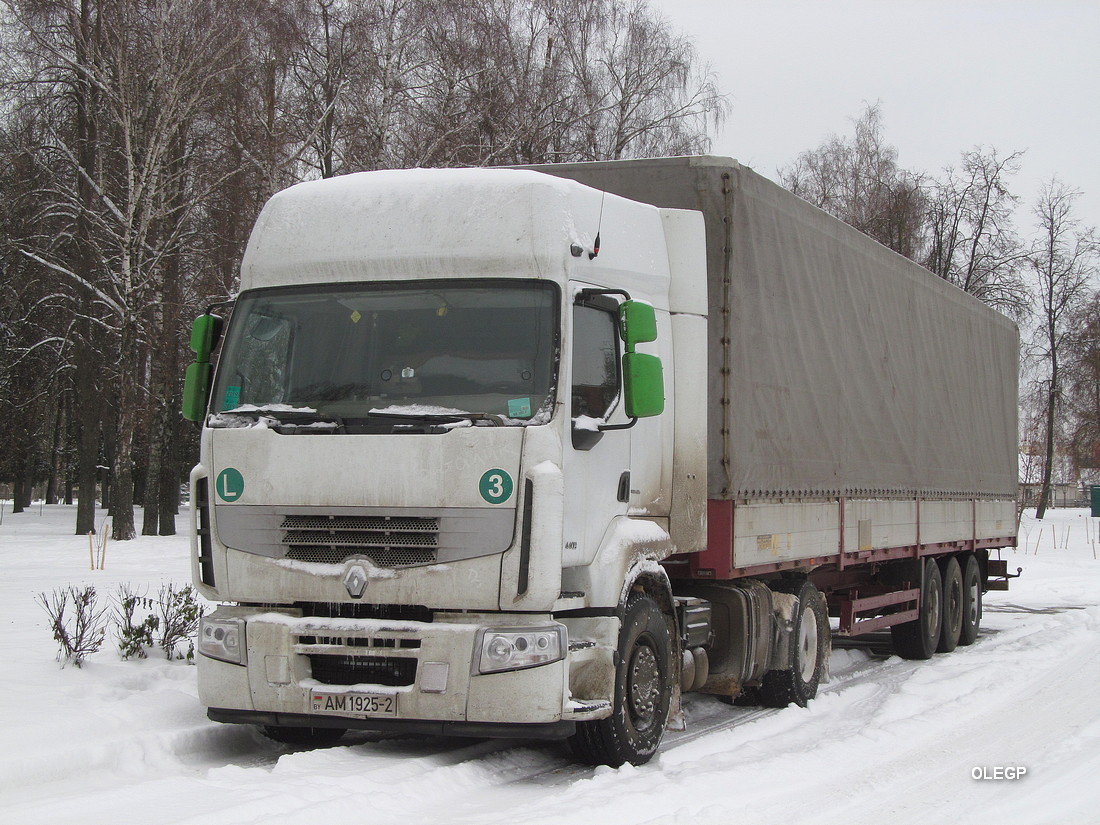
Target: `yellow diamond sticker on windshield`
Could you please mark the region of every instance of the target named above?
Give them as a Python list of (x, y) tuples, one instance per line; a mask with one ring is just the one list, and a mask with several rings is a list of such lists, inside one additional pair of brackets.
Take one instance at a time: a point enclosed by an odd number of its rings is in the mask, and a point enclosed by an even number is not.
[(350, 317), (353, 322), (357, 324), (361, 320), (362, 316), (358, 310), (354, 310)]

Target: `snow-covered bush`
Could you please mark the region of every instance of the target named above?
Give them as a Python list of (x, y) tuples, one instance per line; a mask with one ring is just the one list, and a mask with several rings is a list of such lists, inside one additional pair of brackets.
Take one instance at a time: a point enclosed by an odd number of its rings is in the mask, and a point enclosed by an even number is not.
[[(198, 622), (204, 611), (190, 585), (186, 585), (178, 590), (171, 583), (161, 586), (158, 597), (159, 617), (159, 636), (158, 643), (169, 659), (177, 658), (194, 661), (194, 638), (197, 632)], [(186, 642), (188, 648), (184, 651), (181, 646)]]
[(161, 623), (156, 615), (148, 614), (145, 619), (135, 623), (134, 613), (137, 609), (150, 610), (156, 608), (156, 602), (148, 597), (134, 593), (126, 583), (119, 586), (116, 596), (115, 614), (116, 634), (119, 651), (124, 660), (136, 655), (140, 658), (147, 658), (146, 648), (154, 646), (154, 634)]
[[(70, 662), (79, 668), (87, 656), (97, 651), (104, 641), (106, 630), (106, 607), (99, 607), (95, 587), (86, 586), (82, 589), (69, 584), (68, 588), (57, 588), (50, 594), (40, 593), (36, 599), (50, 617), (53, 637), (59, 646), (58, 661), (64, 665)], [(72, 614), (67, 613), (71, 602)]]

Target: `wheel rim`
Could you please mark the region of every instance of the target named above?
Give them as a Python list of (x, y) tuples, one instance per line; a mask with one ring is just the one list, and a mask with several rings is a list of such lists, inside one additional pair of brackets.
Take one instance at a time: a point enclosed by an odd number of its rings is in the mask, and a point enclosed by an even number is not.
[(629, 671), (629, 702), (631, 721), (637, 730), (647, 730), (655, 723), (660, 695), (660, 684), (661, 678), (657, 655), (649, 645), (639, 644), (634, 648)]
[(951, 622), (951, 630), (954, 631), (955, 627), (961, 623), (962, 611), (962, 587), (961, 583), (958, 579), (954, 579), (951, 584), (949, 592), (947, 596), (948, 601), (947, 605)]
[(799, 651), (799, 673), (803, 683), (808, 683), (812, 680), (817, 664), (818, 630), (816, 618), (811, 611), (807, 610), (802, 613), (800, 624), (798, 645)]
[(970, 597), (969, 602), (968, 618), (970, 626), (976, 626), (978, 621), (978, 609), (980, 596), (978, 584), (975, 579), (970, 585), (969, 590)]
[(941, 606), (940, 593), (937, 588), (929, 588), (927, 595), (927, 618), (928, 622), (929, 636), (932, 636), (932, 630), (938, 630), (941, 626)]

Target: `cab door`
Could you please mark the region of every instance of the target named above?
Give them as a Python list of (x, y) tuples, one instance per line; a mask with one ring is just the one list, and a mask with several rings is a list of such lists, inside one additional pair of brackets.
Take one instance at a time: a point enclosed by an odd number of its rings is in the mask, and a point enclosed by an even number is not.
[(621, 343), (618, 332), (618, 302), (609, 295), (582, 295), (572, 306), (571, 331), (571, 352), (568, 376), (570, 395), (570, 435), (564, 451), (565, 501), (563, 541), (563, 567), (591, 563), (613, 518), (628, 512), (631, 429), (600, 429), (606, 425), (622, 424), (628, 421), (623, 410), (621, 370)]

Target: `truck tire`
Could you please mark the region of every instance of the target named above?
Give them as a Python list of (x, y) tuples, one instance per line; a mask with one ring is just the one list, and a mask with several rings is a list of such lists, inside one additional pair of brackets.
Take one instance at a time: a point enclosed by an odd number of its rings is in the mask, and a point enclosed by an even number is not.
[(920, 592), (920, 605), (918, 618), (912, 621), (892, 626), (891, 631), (895, 653), (904, 658), (914, 660), (926, 660), (932, 657), (938, 647), (941, 633), (942, 613), (942, 580), (938, 564), (932, 559), (924, 559)]
[(943, 602), (940, 642), (937, 647), (937, 652), (948, 653), (954, 650), (959, 642), (963, 620), (963, 582), (961, 568), (956, 558), (952, 556), (940, 560)]
[(281, 743), (299, 747), (310, 747), (319, 748), (332, 746), (338, 742), (347, 731), (343, 728), (323, 728), (278, 726), (264, 725), (262, 729), (263, 734), (270, 739)]
[(962, 566), (962, 619), (959, 644), (965, 646), (971, 645), (976, 639), (980, 626), (982, 614), (982, 586), (980, 570), (977, 559), (973, 553), (967, 553)]
[(577, 730), (569, 742), (577, 759), (587, 764), (618, 767), (627, 762), (637, 766), (647, 763), (658, 750), (667, 722), (673, 682), (672, 642), (667, 620), (656, 602), (646, 594), (633, 594), (627, 604), (620, 632), (615, 681), (614, 710), (606, 719), (578, 723)]
[(765, 672), (757, 694), (760, 705), (781, 708), (793, 704), (804, 708), (816, 695), (818, 687), (825, 675), (831, 646), (831, 634), (825, 600), (815, 586), (806, 579), (780, 582), (772, 588), (777, 592), (791, 593), (798, 598), (789, 645), (788, 668)]

